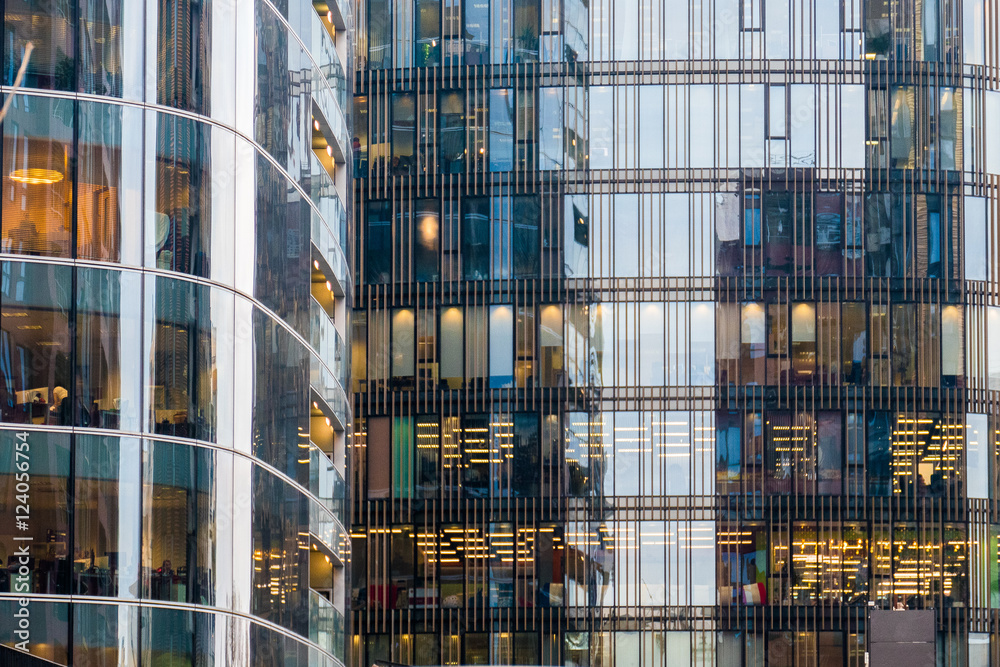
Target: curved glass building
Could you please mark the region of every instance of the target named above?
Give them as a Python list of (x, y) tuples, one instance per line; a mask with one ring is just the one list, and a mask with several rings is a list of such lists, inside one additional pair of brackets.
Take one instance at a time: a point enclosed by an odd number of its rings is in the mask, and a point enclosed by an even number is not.
[[(9, 0), (3, 4), (2, 91), (11, 108), (2, 124), (2, 214), (0, 225), (0, 640), (4, 664), (35, 664), (26, 653), (59, 665), (344, 665), (348, 539), (345, 505), (345, 466), (352, 412), (346, 391), (352, 278), (346, 256), (352, 161), (346, 109), (350, 91), (352, 7), (342, 2), (190, 0)], [(11, 89), (29, 43), (34, 46), (20, 90)]]
[(369, 0), (357, 3), (355, 276), (359, 294), (353, 325), (354, 452), (351, 599), (354, 667), (384, 659), (409, 664), (572, 665), (594, 667), (861, 667), (879, 636), (869, 618), (882, 608), (933, 612), (922, 649), (944, 667), (997, 664), (998, 571), (997, 440), (1000, 391), (1000, 275), (997, 238), (1000, 98), (994, 0)]

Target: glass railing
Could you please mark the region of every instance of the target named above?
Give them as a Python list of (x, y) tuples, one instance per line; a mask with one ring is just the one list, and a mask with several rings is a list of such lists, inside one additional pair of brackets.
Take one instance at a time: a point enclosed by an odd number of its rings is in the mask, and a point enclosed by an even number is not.
[(333, 482), (331, 504), (331, 509), (335, 517), (339, 519), (343, 525), (346, 523), (346, 484), (344, 478), (336, 468), (333, 468)]
[(320, 358), (333, 372), (338, 383), (342, 388), (347, 382), (347, 369), (345, 343), (326, 311), (313, 297), (310, 301), (310, 321), (309, 342)]
[(340, 247), (346, 246), (347, 234), (347, 216), (345, 207), (330, 175), (314, 153), (310, 152), (308, 156), (310, 173), (309, 181), (310, 187), (308, 191), (311, 200), (316, 207)]
[[(322, 17), (311, 2), (306, 0), (293, 0), (289, 2), (281, 2), (277, 0), (269, 0), (276, 13), (285, 18), (307, 51), (311, 54), (316, 65), (326, 74), (331, 86), (337, 94), (339, 103), (344, 107), (344, 100), (340, 98), (345, 92), (344, 84), (346, 80), (344, 76), (345, 64), (342, 62)], [(349, 12), (345, 15), (343, 10), (352, 3), (335, 2), (336, 7), (331, 7), (342, 16), (349, 27), (351, 18)]]
[(325, 258), (332, 268), (337, 279), (346, 290), (351, 281), (351, 277), (347, 267), (347, 261), (343, 251), (346, 239), (346, 213), (338, 197), (320, 203), (320, 214), (313, 213), (311, 221), (311, 238), (313, 243)]
[(338, 103), (342, 109), (346, 108), (346, 79), (342, 62), (331, 37), (317, 13), (315, 22), (313, 20), (311, 47), (313, 55), (319, 67), (333, 90)]
[(343, 525), (345, 518), (346, 487), (343, 477), (328, 456), (314, 444), (310, 442), (310, 480), (309, 489), (322, 503)]
[(345, 658), (345, 626), (343, 614), (328, 600), (314, 590), (310, 590), (310, 607), (309, 640), (333, 655), (343, 663)]
[(345, 561), (344, 549), (348, 539), (345, 531), (329, 510), (320, 503), (313, 501), (310, 505), (310, 533), (333, 553), (341, 562)]
[(321, 363), (317, 357), (311, 355), (310, 368), (310, 383), (312, 387), (327, 403), (340, 421), (342, 426), (346, 428), (350, 422), (350, 411), (347, 397), (342, 385), (325, 364)]
[(310, 442), (309, 491), (315, 496), (329, 509), (333, 512), (333, 475), (336, 471), (333, 463), (326, 454), (314, 444)]

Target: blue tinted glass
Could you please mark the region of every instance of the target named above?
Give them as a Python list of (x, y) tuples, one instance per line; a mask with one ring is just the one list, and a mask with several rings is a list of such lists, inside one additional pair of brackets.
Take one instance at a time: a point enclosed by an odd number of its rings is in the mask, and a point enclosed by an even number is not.
[(489, 138), (489, 165), (490, 171), (510, 171), (513, 167), (513, 125), (514, 112), (513, 105), (514, 97), (511, 89), (495, 89), (490, 91), (489, 114), (490, 129)]

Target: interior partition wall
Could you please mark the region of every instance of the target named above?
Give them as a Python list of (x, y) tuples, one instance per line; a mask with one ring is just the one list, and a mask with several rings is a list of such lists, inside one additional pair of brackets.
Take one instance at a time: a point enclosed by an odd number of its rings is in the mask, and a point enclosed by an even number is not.
[(352, 410), (348, 397), (350, 314), (354, 290), (347, 256), (352, 152), (346, 114), (353, 19), (351, 9), (333, 2), (77, 0), (45, 3), (3, 2), (4, 42), (0, 91), (9, 109), (2, 123), (2, 209), (0, 213), (0, 622), (0, 650), (5, 664), (116, 665), (337, 665), (347, 664), (349, 543), (346, 484)]
[(998, 580), (996, 493), (1000, 330), (996, 173), (1000, 173), (996, 118), (1000, 113), (993, 0), (730, 0), (622, 2), (607, 0), (373, 0), (357, 3), (354, 129), (357, 306), (352, 316), (354, 435), (351, 588), (354, 667), (382, 660), (411, 664), (784, 666), (861, 667), (865, 662), (869, 609), (934, 609), (939, 665), (996, 664)]

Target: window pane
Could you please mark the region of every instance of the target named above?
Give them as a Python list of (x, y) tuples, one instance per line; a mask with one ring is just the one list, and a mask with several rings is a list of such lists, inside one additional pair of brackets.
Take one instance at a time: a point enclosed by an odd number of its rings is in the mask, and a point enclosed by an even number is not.
[(613, 119), (614, 97), (614, 87), (592, 87), (589, 91), (589, 166), (593, 169), (604, 169), (611, 168), (614, 163), (614, 128)]
[(538, 276), (539, 266), (540, 207), (538, 197), (530, 196), (517, 196), (512, 198), (513, 209), (512, 242), (512, 278), (533, 278)]
[(441, 0), (416, 0), (416, 43), (415, 66), (419, 67), (440, 65), (441, 59)]
[(964, 210), (965, 228), (965, 279), (970, 280), (987, 280), (989, 276), (989, 260), (987, 228), (988, 214), (987, 199), (977, 197), (966, 197)]
[(815, 258), (814, 271), (816, 275), (831, 276), (841, 275), (843, 265), (841, 252), (843, 229), (842, 221), (843, 199), (840, 194), (830, 193), (818, 193), (815, 197), (815, 215), (814, 219), (815, 231)]
[(791, 195), (787, 193), (765, 193), (764, 198), (764, 212), (766, 259), (766, 270), (768, 275), (776, 275), (781, 276), (790, 275), (794, 266), (793, 243), (794, 228)]
[(563, 155), (563, 131), (564, 127), (563, 90), (559, 88), (542, 88), (540, 92), (539, 125), (540, 138), (539, 149), (539, 169), (543, 170), (562, 169), (564, 160)]
[(911, 86), (891, 88), (890, 93), (891, 118), (890, 125), (892, 167), (903, 169), (914, 168), (917, 164), (918, 158), (914, 141), (916, 132), (915, 123), (916, 95), (915, 88)]
[(490, 203), (488, 199), (480, 198), (471, 198), (464, 201), (462, 244), (462, 262), (464, 278), (468, 280), (479, 280), (489, 278), (491, 249), (490, 240)]
[(210, 126), (193, 120), (166, 114), (158, 114), (156, 118), (156, 134), (157, 138), (155, 204), (151, 229), (147, 229), (147, 243), (155, 259), (155, 267), (209, 278), (209, 255), (211, 247), (211, 156)]
[(413, 247), (415, 274), (415, 279), (419, 282), (436, 281), (439, 277), (440, 236), (440, 214), (437, 200), (416, 201), (416, 225), (415, 242)]
[(891, 414), (886, 412), (874, 412), (869, 414), (867, 427), (866, 438), (868, 454), (868, 465), (869, 495), (886, 496), (890, 495), (892, 488), (892, 465), (890, 447), (890, 441), (892, 433)]
[(745, 384), (760, 384), (764, 383), (765, 357), (765, 312), (763, 307), (756, 303), (748, 303), (742, 305), (741, 322), (741, 381)]
[[(20, 590), (26, 584), (12, 575), (8, 582), (8, 591), (18, 593), (43, 594), (68, 594), (70, 590), (69, 575), (71, 571), (68, 492), (70, 472), (70, 435), (39, 432), (19, 433), (3, 429), (0, 433), (0, 492), (4, 493), (4, 513), (12, 522), (16, 513), (17, 497), (23, 488), (23, 479), (17, 479), (16, 474), (22, 471), (25, 453), (29, 456), (31, 494), (29, 506), (31, 520), (27, 532), (18, 532), (17, 537), (29, 538), (28, 542), (16, 540), (14, 530), (6, 530), (0, 537), (0, 554), (5, 568), (18, 562), (17, 552), (27, 543), (31, 554), (27, 565), (30, 571), (26, 590)], [(34, 635), (34, 627), (44, 628), (44, 622), (36, 617), (36, 603), (32, 603), (32, 644), (42, 641)], [(16, 452), (21, 452), (22, 457), (15, 457)]]
[(310, 424), (309, 417), (310, 356), (305, 347), (288, 330), (266, 314), (255, 308), (252, 315), (254, 348), (253, 355), (253, 397), (252, 454), (270, 464), (304, 486), (309, 484), (309, 460), (300, 454), (301, 433), (308, 432)]
[(466, 127), (465, 96), (464, 92), (441, 92), (440, 97), (440, 108), (439, 113), (440, 131), (439, 135), (440, 147), (440, 168), (442, 173), (461, 173), (465, 170), (466, 152)]
[(76, 425), (139, 431), (141, 390), (136, 375), (122, 370), (138, 366), (140, 357), (141, 323), (139, 318), (141, 283), (139, 275), (131, 272), (117, 272), (80, 268), (77, 275), (77, 385), (79, 393), (74, 417)]
[(57, 0), (51, 3), (13, 3), (5, 8), (4, 39), (4, 53), (5, 61), (3, 83), (9, 86), (13, 84), (24, 55), (24, 49), (29, 42), (34, 43), (34, 50), (30, 58), (23, 82), (24, 87), (70, 91), (75, 89), (74, 74), (76, 4), (70, 0)]
[[(296, 633), (307, 636), (309, 631), (309, 551), (303, 548), (302, 537), (310, 532), (309, 518), (310, 504), (298, 490), (259, 466), (254, 466), (250, 476), (252, 505), (252, 550), (256, 557), (251, 590), (250, 613), (282, 626)], [(275, 577), (273, 573), (280, 570), (282, 577)]]
[(391, 0), (370, 0), (368, 7), (368, 65), (370, 69), (387, 69), (391, 67), (392, 44), (391, 25)]
[(465, 65), (485, 64), (489, 62), (489, 2), (485, 0), (464, 0), (465, 40)]
[[(123, 175), (122, 170), (123, 108), (116, 105), (82, 103), (79, 108), (77, 207), (77, 253), (80, 258), (120, 261), (121, 221), (124, 204), (122, 194)], [(130, 140), (139, 141), (135, 125), (141, 126), (141, 116), (130, 109), (128, 115), (130, 122)]]
[(166, 442), (146, 441), (143, 450), (143, 596), (158, 600), (213, 604), (215, 597), (216, 553), (215, 527), (216, 505), (216, 453), (211, 449)]
[(464, 386), (463, 365), (463, 346), (464, 338), (462, 309), (458, 307), (446, 307), (441, 311), (440, 330), (440, 378), (447, 388), (453, 390), (460, 389)]
[(897, 304), (892, 306), (892, 344), (891, 348), (893, 375), (893, 385), (912, 385), (916, 382), (917, 348), (916, 342), (917, 336), (917, 308), (915, 304)]
[(514, 376), (513, 350), (514, 344), (514, 329), (513, 310), (511, 306), (491, 306), (489, 328), (490, 335), (489, 358), (490, 388), (496, 388), (509, 387), (513, 386)]
[(868, 324), (865, 312), (865, 303), (843, 303), (840, 310), (841, 318), (841, 357), (844, 361), (844, 383), (856, 385), (865, 384), (868, 378)]
[(794, 305), (792, 309), (792, 332), (791, 343), (792, 367), (794, 382), (800, 384), (811, 383), (816, 366), (816, 309), (814, 304), (800, 303)]
[(0, 300), (4, 307), (0, 315), (0, 369), (3, 381), (2, 421), (29, 424), (49, 424), (74, 425), (74, 405), (69, 393), (72, 384), (70, 324), (69, 319), (72, 280), (70, 267), (4, 261), (0, 266)]
[(436, 498), (440, 487), (439, 478), (440, 430), (437, 417), (421, 417), (416, 419), (416, 463), (415, 468), (417, 497), (424, 498)]
[(74, 593), (81, 595), (137, 598), (139, 576), (140, 514), (141, 490), (140, 481), (141, 447), (138, 439), (77, 435), (75, 445), (75, 464), (74, 549), (79, 567), (74, 568)]
[(205, 115), (209, 115), (211, 60), (211, 25), (212, 3), (198, 0), (171, 0), (158, 3), (157, 53), (161, 56), (157, 59), (157, 103)]
[(466, 341), (465, 345), (466, 357), (466, 379), (471, 382), (473, 387), (482, 388), (483, 382), (488, 376), (489, 372), (488, 361), (490, 356), (488, 340), (488, 313), (487, 308), (479, 306), (466, 307)]
[(988, 498), (991, 467), (990, 462), (990, 435), (988, 427), (988, 414), (967, 414), (966, 448), (966, 493), (969, 498)]
[(537, 62), (539, 58), (540, 18), (539, 0), (514, 0), (514, 32), (515, 62)]
[[(413, 173), (416, 135), (416, 117), (415, 98), (413, 94), (392, 94), (391, 123), (391, 134), (392, 156), (390, 167), (390, 174), (396, 175)], [(442, 152), (445, 144), (442, 139)]]
[(532, 413), (518, 413), (514, 415), (512, 438), (513, 449), (511, 490), (514, 497), (534, 497), (539, 495), (540, 465), (540, 450), (539, 423), (537, 415)]
[(392, 471), (393, 497), (397, 499), (412, 498), (414, 493), (413, 448), (414, 425), (412, 417), (394, 417), (392, 421)]
[(690, 343), (690, 384), (698, 386), (713, 385), (715, 380), (715, 309), (712, 303), (690, 303), (690, 324), (691, 328)]
[(367, 477), (368, 499), (389, 498), (390, 484), (391, 466), (386, 464), (391, 460), (391, 420), (386, 417), (373, 417), (368, 419), (368, 432), (366, 453), (367, 469)]
[[(69, 170), (72, 157), (74, 103), (70, 100), (53, 99), (19, 95), (15, 97), (3, 124), (4, 139), (2, 180), (4, 192), (0, 230), (0, 246), (5, 252), (62, 257), (71, 257), (72, 190), (74, 181)], [(36, 49), (32, 62), (41, 60)], [(8, 27), (12, 24), (8, 10)]]
[(219, 404), (228, 400), (218, 389), (225, 387), (226, 365), (220, 342), (232, 336), (234, 303), (232, 295), (197, 284), (168, 278), (148, 276), (146, 282), (149, 319), (146, 324), (147, 336), (151, 338), (150, 361), (150, 414), (153, 432), (183, 437), (215, 441), (220, 414), (227, 413)]
[(365, 234), (365, 252), (366, 278), (367, 282), (372, 284), (389, 283), (392, 273), (391, 269), (393, 260), (391, 233), (391, 213), (390, 202), (369, 202), (367, 206), (367, 228)]
[(407, 308), (393, 309), (392, 316), (392, 376), (393, 384), (399, 389), (412, 389), (415, 372), (415, 321), (413, 309)]
[(541, 361), (541, 386), (546, 387), (565, 386), (566, 382), (565, 370), (563, 358), (563, 320), (562, 307), (558, 304), (541, 306), (540, 318), (539, 341)]
[(829, 412), (831, 413), (820, 413), (818, 419), (818, 446), (817, 450), (818, 460), (818, 475), (819, 479), (818, 490), (820, 494), (840, 495), (843, 491), (842, 479), (843, 459), (843, 439), (841, 413)]
[(491, 448), (490, 437), (490, 420), (488, 415), (466, 415), (463, 426), (462, 443), (462, 458), (464, 469), (462, 484), (465, 497), (478, 498), (489, 498), (491, 486), (490, 477), (491, 457), (489, 456)]
[(490, 29), (490, 43), (491, 63), (496, 64), (510, 63), (512, 59), (511, 46), (511, 4), (514, 0), (495, 0), (489, 3), (490, 15), (489, 25)]
[(490, 131), (489, 138), (489, 165), (490, 171), (510, 171), (513, 167), (513, 157), (514, 97), (512, 89), (490, 89), (489, 114)]
[[(123, 4), (128, 0), (79, 0), (80, 19), (79, 24), (79, 62), (80, 72), (79, 91), (87, 93), (116, 97), (123, 97), (122, 68), (138, 69), (138, 63), (126, 63), (122, 25), (125, 21)], [(135, 34), (127, 36), (135, 40)]]

